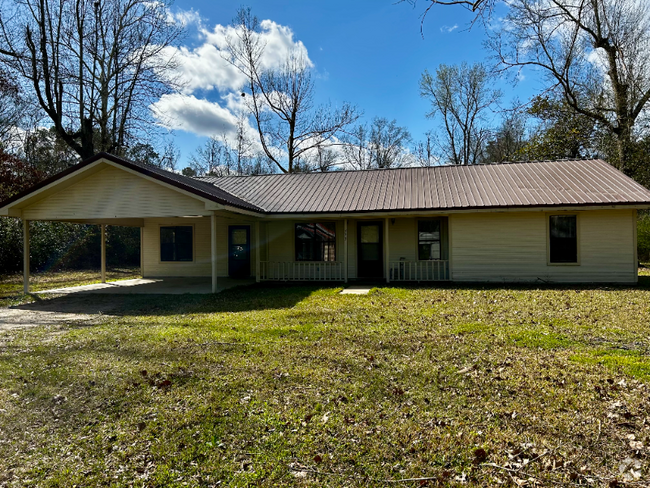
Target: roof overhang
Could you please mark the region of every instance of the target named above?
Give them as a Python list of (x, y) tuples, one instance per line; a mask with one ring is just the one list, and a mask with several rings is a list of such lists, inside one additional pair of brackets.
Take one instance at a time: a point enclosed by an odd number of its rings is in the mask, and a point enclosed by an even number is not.
[(578, 205), (535, 206), (507, 207), (487, 207), (446, 209), (392, 210), (386, 210), (355, 212), (332, 212), (310, 213), (282, 213), (268, 214), (264, 216), (264, 220), (309, 219), (341, 219), (350, 218), (361, 219), (407, 217), (417, 217), (433, 215), (445, 215), (469, 213), (495, 213), (528, 212), (573, 211), (636, 209), (650, 209), (650, 202), (646, 204), (633, 203), (627, 204), (600, 204)]

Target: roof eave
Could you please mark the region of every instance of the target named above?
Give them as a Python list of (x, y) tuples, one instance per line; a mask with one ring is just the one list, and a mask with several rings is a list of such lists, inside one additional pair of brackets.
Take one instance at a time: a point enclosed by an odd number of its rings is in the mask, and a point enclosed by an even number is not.
[(275, 219), (305, 217), (310, 216), (328, 218), (336, 218), (340, 217), (347, 218), (376, 216), (405, 215), (423, 215), (464, 213), (526, 211), (583, 210), (626, 209), (650, 209), (650, 200), (641, 202), (627, 202), (556, 204), (505, 206), (484, 206), (441, 208), (411, 209), (383, 209), (340, 211), (290, 212), (267, 212), (265, 217)]

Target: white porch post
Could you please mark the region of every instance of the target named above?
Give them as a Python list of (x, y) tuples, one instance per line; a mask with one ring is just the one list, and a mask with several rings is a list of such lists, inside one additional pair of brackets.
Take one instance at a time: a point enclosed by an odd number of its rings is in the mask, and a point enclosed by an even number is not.
[(348, 219), (345, 219), (344, 222), (344, 282), (347, 283), (348, 281)]
[(260, 225), (259, 221), (255, 221), (255, 246), (256, 268), (255, 272), (256, 282), (260, 282), (261, 278), (260, 273), (261, 267), (260, 258), (261, 254), (260, 249)]
[(30, 290), (29, 285), (30, 287), (30, 242), (29, 225), (29, 221), (23, 218), (23, 275), (24, 293), (28, 294)]
[(386, 283), (390, 283), (390, 271), (389, 267), (390, 261), (389, 238), (389, 218), (385, 218), (385, 233), (384, 237), (385, 243), (385, 267)]
[(106, 225), (101, 223), (101, 282), (106, 284)]
[(217, 229), (216, 214), (214, 211), (211, 215), (211, 265), (212, 287), (212, 293), (217, 293)]

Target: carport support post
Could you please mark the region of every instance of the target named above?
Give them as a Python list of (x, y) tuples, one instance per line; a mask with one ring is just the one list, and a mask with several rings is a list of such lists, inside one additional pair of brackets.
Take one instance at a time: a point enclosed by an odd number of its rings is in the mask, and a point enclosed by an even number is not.
[(23, 218), (23, 275), (24, 293), (28, 294), (30, 290), (30, 242), (29, 225), (29, 221)]
[(344, 282), (347, 283), (348, 281), (348, 219), (344, 219)]
[(105, 223), (100, 225), (101, 229), (101, 282), (106, 284), (106, 227)]
[(260, 258), (260, 225), (259, 221), (255, 221), (255, 247), (256, 269), (255, 273), (256, 282), (260, 282), (260, 271), (261, 267)]
[(389, 218), (385, 218), (385, 233), (384, 237), (385, 241), (385, 263), (386, 283), (390, 283), (390, 263), (389, 240)]
[(213, 212), (211, 215), (211, 265), (212, 287), (212, 293), (217, 293), (217, 230), (216, 213)]

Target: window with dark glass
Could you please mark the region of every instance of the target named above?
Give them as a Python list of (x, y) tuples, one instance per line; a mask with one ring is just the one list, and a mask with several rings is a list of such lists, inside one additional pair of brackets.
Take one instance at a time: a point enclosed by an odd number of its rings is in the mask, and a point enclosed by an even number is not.
[(418, 222), (418, 260), (437, 260), (441, 259), (441, 220), (423, 220)]
[(192, 226), (167, 226), (165, 227), (160, 227), (161, 261), (193, 261), (193, 230)]
[(549, 227), (550, 263), (577, 263), (577, 217), (574, 215), (557, 215), (550, 216)]
[(301, 223), (295, 225), (295, 257), (296, 261), (335, 261), (335, 246), (336, 234), (334, 222), (325, 222), (323, 223)]

